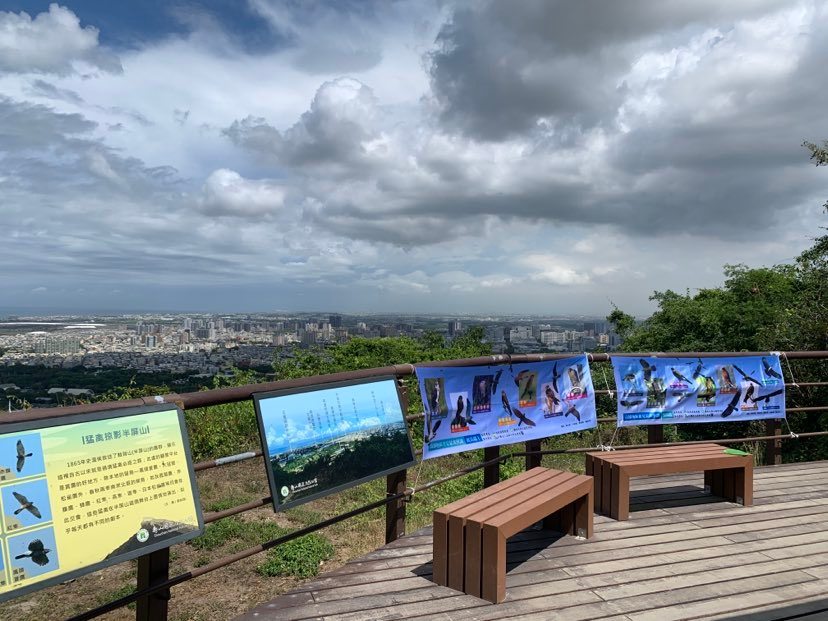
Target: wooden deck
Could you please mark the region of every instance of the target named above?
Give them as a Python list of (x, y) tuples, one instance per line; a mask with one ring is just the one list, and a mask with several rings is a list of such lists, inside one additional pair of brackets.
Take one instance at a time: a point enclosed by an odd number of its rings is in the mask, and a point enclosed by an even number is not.
[(755, 472), (755, 505), (747, 508), (721, 501), (702, 492), (702, 474), (634, 478), (630, 521), (618, 522), (596, 515), (594, 538), (586, 541), (531, 529), (509, 540), (506, 602), (496, 605), (431, 583), (431, 531), (427, 528), (353, 561), (237, 618), (244, 621), (331, 619), (346, 621), (392, 619), (449, 621), (499, 619), (574, 621), (579, 620), (627, 621), (724, 620), (737, 621), (828, 620), (828, 461), (758, 468)]

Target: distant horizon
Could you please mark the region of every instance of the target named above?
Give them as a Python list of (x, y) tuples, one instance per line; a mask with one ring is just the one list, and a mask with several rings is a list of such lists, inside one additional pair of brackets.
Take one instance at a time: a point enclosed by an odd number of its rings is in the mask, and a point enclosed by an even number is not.
[(0, 306), (0, 320), (19, 316), (30, 318), (64, 316), (81, 317), (147, 315), (267, 315), (277, 314), (300, 315), (336, 315), (360, 317), (382, 316), (395, 317), (422, 317), (456, 319), (468, 318), (481, 319), (488, 317), (540, 318), (549, 319), (572, 319), (605, 320), (607, 315), (578, 313), (515, 313), (511, 312), (495, 313), (410, 312), (390, 311), (368, 311), (312, 310), (290, 310), (284, 309), (228, 311), (154, 309), (100, 309), (96, 310), (63, 308), (33, 307), (10, 307)]

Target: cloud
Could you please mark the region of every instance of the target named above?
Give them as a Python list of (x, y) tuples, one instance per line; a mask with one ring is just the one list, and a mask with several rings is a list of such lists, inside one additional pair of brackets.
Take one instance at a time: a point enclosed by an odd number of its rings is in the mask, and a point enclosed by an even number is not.
[(207, 215), (257, 217), (278, 212), (285, 204), (286, 188), (270, 182), (245, 179), (237, 172), (226, 169), (219, 169), (210, 174), (205, 182), (199, 202), (199, 208)]
[(437, 47), (430, 55), (430, 72), (433, 92), (442, 122), (470, 135), (487, 140), (496, 140), (550, 126), (561, 132), (563, 141), (589, 128), (610, 126), (615, 112), (627, 95), (627, 87), (620, 78), (647, 45), (669, 45), (689, 27), (718, 22), (728, 24), (737, 19), (758, 15), (771, 9), (788, 6), (783, 0), (721, 2), (706, 0), (688, 3), (677, 0), (661, 1), (656, 8), (647, 0), (620, 3), (589, 0), (577, 2), (529, 0), (513, 5), (492, 0), (456, 9), (437, 37)]
[(331, 168), (353, 171), (365, 163), (368, 155), (369, 142), (377, 137), (374, 125), (376, 114), (376, 100), (371, 89), (356, 79), (348, 78), (339, 78), (322, 84), (313, 99), (309, 108), (294, 125), (282, 132), (268, 124), (265, 119), (249, 117), (233, 123), (224, 133), (238, 145), (255, 151), (269, 158), (278, 165), (297, 167), (321, 167), (332, 173)]
[[(828, 83), (817, 67), (828, 51), (826, 16), (807, 4), (767, 3), (698, 3), (690, 7), (670, 2), (653, 12), (647, 3), (632, 3), (630, 14), (612, 8), (596, 24), (586, 25), (581, 6), (528, 2), (509, 12), (499, 3), (483, 3), (482, 11), (457, 10), (443, 29), (430, 65), (435, 96), (441, 103), (437, 124), (428, 124), (428, 116), (409, 115), (407, 122), (395, 122), (397, 112), (378, 102), (369, 85), (351, 79), (325, 82), (297, 123), (282, 132), (264, 119), (249, 118), (233, 123), (225, 132), (237, 145), (265, 157), (278, 171), (292, 171), (299, 195), (306, 194), (304, 217), (343, 236), (410, 246), (434, 244), (496, 230), (498, 222), (522, 219), (553, 225), (612, 226), (617, 231), (638, 238), (677, 231), (732, 241), (748, 235), (767, 236), (784, 211), (801, 206), (818, 192), (821, 178), (803, 163), (799, 137), (819, 134), (819, 93)], [(453, 98), (460, 83), (441, 83), (440, 72), (453, 68), (475, 89)], [(483, 55), (480, 80), (475, 77), (475, 54)], [(451, 111), (480, 128), (455, 123)], [(532, 88), (522, 89), (508, 80), (525, 80)], [(470, 45), (474, 58), (455, 55)], [(506, 83), (492, 83), (502, 69)], [(546, 76), (558, 63), (561, 75)], [(576, 97), (570, 102), (546, 98)]]
[(291, 3), (271, 0), (251, 0), (250, 7), (268, 21), (273, 30), (292, 44), (290, 54), (294, 67), (311, 74), (346, 73), (374, 68), (382, 59), (382, 49), (374, 7), (367, 3), (359, 10), (349, 3)]
[(91, 26), (81, 27), (79, 18), (69, 9), (52, 3), (47, 11), (33, 17), (26, 13), (0, 12), (0, 73), (36, 73), (66, 76), (77, 71), (76, 63), (81, 63), (107, 72), (120, 73), (122, 68), (117, 57), (99, 46), (97, 29)]
[(27, 94), (32, 96), (55, 100), (63, 101), (77, 105), (81, 105), (85, 102), (77, 93), (71, 90), (59, 88), (52, 84), (39, 79), (35, 79), (27, 90)]
[[(124, 54), (123, 76), (92, 68), (102, 45), (62, 53), (58, 68), (3, 70), (0, 104), (0, 191), (6, 228), (0, 259), (11, 282), (6, 293), (24, 301), (35, 284), (46, 287), (36, 304), (83, 304), (95, 300), (126, 305), (259, 309), (266, 305), (350, 310), (580, 312), (605, 309), (607, 295), (624, 308), (642, 313), (651, 289), (714, 285), (723, 262), (768, 263), (791, 258), (810, 242), (824, 196), (825, 172), (810, 165), (800, 141), (821, 138), (828, 34), (824, 2), (681, 2), (609, 4), (549, 2), (497, 3), (280, 3), (258, 0), (253, 9), (269, 23), (274, 45), (243, 46), (230, 35), (212, 46), (224, 25), (218, 19), (135, 42)], [(91, 8), (83, 18), (100, 24)], [(74, 33), (94, 30), (75, 22)], [(16, 25), (22, 16), (1, 14)], [(124, 39), (107, 31), (105, 41)]]

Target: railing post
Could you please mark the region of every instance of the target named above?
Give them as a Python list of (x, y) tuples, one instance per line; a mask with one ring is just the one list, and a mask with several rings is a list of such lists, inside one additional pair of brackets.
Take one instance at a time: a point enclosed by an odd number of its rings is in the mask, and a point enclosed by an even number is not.
[[(525, 456), (525, 469), (528, 470), (541, 466), (542, 456), (538, 454)], [(525, 448), (526, 452), (541, 451), (541, 439), (533, 440), (525, 442)]]
[(647, 426), (648, 437), (647, 444), (659, 444), (664, 442), (664, 432), (663, 425), (659, 424), (660, 425), (651, 425)]
[[(499, 482), (500, 468), (500, 462), (496, 462), (483, 467), (483, 487), (485, 488), (493, 485)], [(498, 446), (484, 448), (484, 461), (488, 461), (499, 457), (500, 453), (500, 447)]]
[[(164, 548), (138, 558), (137, 579), (137, 589), (139, 590), (150, 587), (165, 581), (169, 578), (169, 548)], [(166, 621), (168, 612), (168, 602), (170, 598), (170, 590), (166, 589), (155, 592), (136, 600), (136, 621)]]
[[(404, 497), (386, 504), (386, 529), (385, 540), (386, 544), (396, 540), (405, 534), (406, 516), (406, 505)], [(403, 470), (387, 475), (386, 484), (387, 495), (390, 496), (405, 492), (407, 479), (407, 470)]]
[(782, 431), (781, 424), (781, 419), (768, 419), (766, 422), (766, 435), (780, 436), (780, 439), (767, 440), (765, 444), (765, 450), (764, 465), (782, 465), (781, 438)]

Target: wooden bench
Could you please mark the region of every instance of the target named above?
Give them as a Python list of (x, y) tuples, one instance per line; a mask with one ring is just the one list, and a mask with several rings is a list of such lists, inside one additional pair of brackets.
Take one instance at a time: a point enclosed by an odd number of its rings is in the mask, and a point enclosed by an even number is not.
[(705, 489), (730, 501), (749, 506), (753, 501), (753, 456), (739, 451), (730, 452), (725, 447), (715, 444), (691, 445), (617, 451), (590, 452), (586, 454), (586, 473), (594, 478), (594, 507), (596, 512), (607, 515), (617, 520), (626, 520), (629, 516), (630, 492), (630, 478), (636, 476), (669, 474), (687, 472), (704, 471)]
[(505, 599), (506, 540), (542, 519), (543, 527), (586, 538), (593, 535), (593, 482), (592, 477), (537, 467), (440, 508), (433, 513), (433, 578), (436, 583), (497, 603)]

